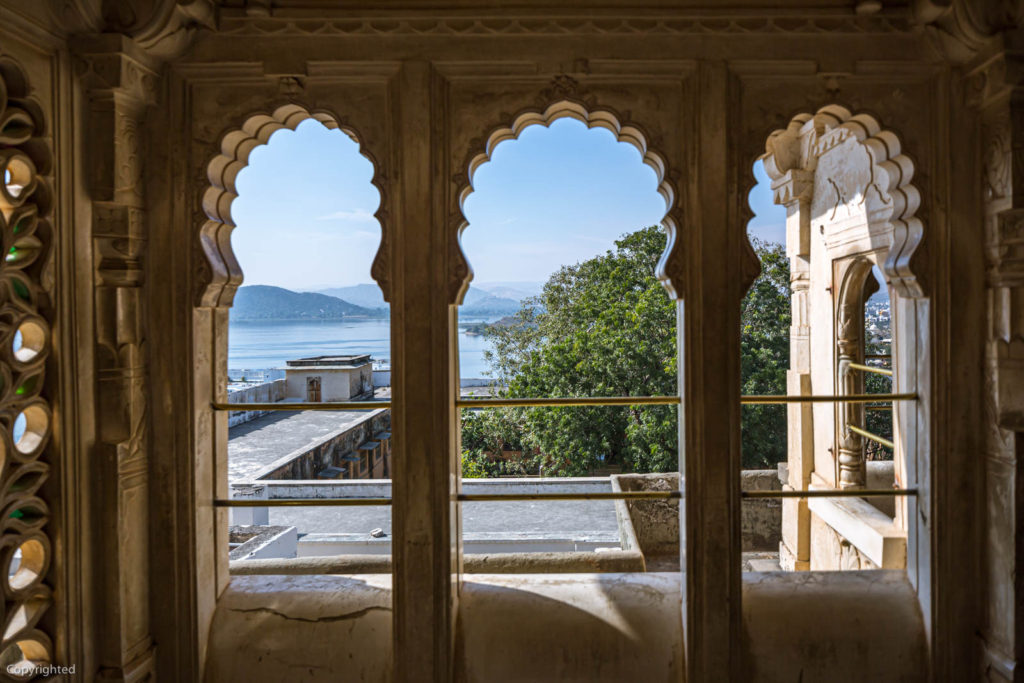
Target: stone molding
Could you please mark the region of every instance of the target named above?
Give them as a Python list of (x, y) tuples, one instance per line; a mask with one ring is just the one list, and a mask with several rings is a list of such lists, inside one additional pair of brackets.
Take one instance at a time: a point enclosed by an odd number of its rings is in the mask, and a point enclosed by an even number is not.
[[(271, 135), (282, 129), (293, 130), (306, 119), (315, 119), (329, 129), (341, 129), (358, 143), (361, 137), (350, 126), (339, 124), (340, 118), (329, 112), (291, 103), (279, 106), (270, 113), (250, 115), (241, 126), (225, 134), (220, 141), (220, 153), (210, 161), (207, 167), (208, 186), (203, 196), (202, 204), (207, 220), (201, 228), (199, 237), (205, 261), (197, 279), (197, 307), (231, 307), (236, 292), (243, 280), (243, 273), (232, 249), (230, 235), (236, 226), (231, 215), (231, 205), (237, 197), (236, 180), (238, 175), (248, 164), (249, 156), (254, 149), (268, 142)], [(374, 172), (371, 182), (380, 193), (381, 201), (374, 215), (381, 226), (381, 241), (371, 267), (371, 276), (382, 289), (386, 301), (390, 301), (389, 232), (386, 207), (387, 187), (374, 159), (361, 145), (360, 152), (373, 164)], [(300, 86), (295, 79), (281, 78), (281, 90), (291, 91)]]

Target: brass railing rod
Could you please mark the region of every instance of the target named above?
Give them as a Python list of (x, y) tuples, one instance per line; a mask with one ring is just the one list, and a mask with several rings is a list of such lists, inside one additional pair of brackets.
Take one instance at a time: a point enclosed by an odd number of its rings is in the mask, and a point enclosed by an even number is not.
[(628, 396), (624, 397), (577, 397), (555, 398), (524, 398), (456, 399), (456, 405), (460, 408), (489, 407), (569, 407), (602, 406), (661, 405), (678, 405), (681, 401), (679, 396)]
[(751, 499), (780, 498), (827, 498), (850, 497), (877, 497), (900, 496), (916, 496), (918, 493), (917, 489), (836, 489), (832, 490), (826, 489), (804, 490), (750, 491), (741, 491), (741, 497)]
[(849, 368), (891, 377), (893, 375), (893, 371), (889, 369), (880, 368), (863, 364), (851, 362), (847, 364)]
[(236, 508), (291, 507), (327, 507), (350, 506), (390, 506), (393, 498), (387, 497), (352, 497), (350, 498), (283, 498), (258, 500), (260, 499), (215, 499), (213, 503), (215, 507)]
[(559, 493), (540, 493), (520, 494), (516, 493), (504, 494), (460, 494), (456, 497), (459, 502), (487, 502), (510, 501), (551, 500), (571, 501), (576, 500), (654, 500), (679, 499), (683, 497), (682, 491), (627, 491), (615, 492)]
[(349, 402), (286, 402), (264, 403), (225, 403), (215, 402), (211, 404), (213, 409), (219, 411), (302, 411), (310, 410), (327, 411), (360, 410), (373, 409), (385, 409), (391, 407), (391, 401), (353, 401)]
[[(596, 500), (660, 500), (681, 499), (685, 495), (680, 491), (623, 491), (616, 492), (504, 494), (461, 494), (456, 497), (459, 502), (489, 502), (546, 500), (557, 501)], [(242, 499), (214, 499), (214, 507), (233, 508), (288, 507), (391, 506), (392, 498), (380, 498), (354, 497), (341, 498), (268, 499), (264, 500)], [(775, 498), (862, 497), (907, 496), (917, 495), (917, 489), (838, 489), (832, 490), (782, 491), (741, 491), (741, 497), (752, 499)]]
[[(663, 405), (678, 405), (682, 400), (677, 396), (645, 396), (641, 397), (584, 397), (550, 398), (526, 398), (456, 399), (456, 406), (460, 408), (499, 407), (575, 407), (598, 406)], [(808, 395), (749, 395), (741, 397), (740, 402), (744, 405), (831, 402), (866, 403), (909, 400), (917, 400), (917, 393), (900, 393), (896, 394)]]
[(741, 397), (741, 403), (747, 405), (754, 404), (840, 402), (851, 403), (867, 403), (917, 400), (918, 394), (911, 392), (909, 393), (877, 394), (823, 395), (806, 395), (785, 396), (763, 395), (750, 395)]
[(846, 425), (849, 430), (864, 437), (883, 445), (891, 449), (895, 449), (895, 445), (892, 441), (856, 426), (848, 424)]

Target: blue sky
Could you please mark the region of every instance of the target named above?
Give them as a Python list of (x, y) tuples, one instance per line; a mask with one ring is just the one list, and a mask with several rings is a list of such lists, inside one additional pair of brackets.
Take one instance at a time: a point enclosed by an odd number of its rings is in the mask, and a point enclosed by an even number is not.
[[(477, 169), (472, 192), (464, 208), (469, 225), (463, 235), (463, 248), (475, 272), (475, 282), (542, 282), (561, 265), (576, 263), (608, 250), (619, 235), (661, 221), (666, 207), (657, 191), (655, 173), (643, 163), (637, 150), (602, 129), (589, 129), (577, 121), (562, 119), (548, 127), (530, 126), (516, 140), (503, 142), (496, 147), (490, 162)], [(379, 194), (370, 182), (373, 170), (370, 162), (359, 154), (358, 145), (339, 130), (328, 130), (310, 119), (293, 131), (280, 131), (251, 155), (249, 166), (240, 173), (232, 213), (237, 225), (231, 240), (248, 284), (269, 284), (302, 291), (370, 282), (369, 269), (380, 238), (380, 227), (373, 215), (379, 204)], [(772, 204), (766, 176), (758, 163), (754, 169), (759, 181), (749, 198), (756, 215), (748, 228), (751, 235), (772, 241), (784, 240), (784, 210)]]

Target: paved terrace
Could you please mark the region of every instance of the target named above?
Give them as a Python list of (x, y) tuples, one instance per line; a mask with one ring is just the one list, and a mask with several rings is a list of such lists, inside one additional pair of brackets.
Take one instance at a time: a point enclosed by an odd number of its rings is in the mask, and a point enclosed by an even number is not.
[[(463, 532), (466, 536), (512, 538), (519, 536), (529, 537), (566, 536), (596, 540), (618, 540), (619, 536), (613, 500), (596, 500), (592, 501), (520, 501), (463, 503)], [(300, 535), (314, 533), (369, 535), (370, 531), (377, 528), (383, 529), (390, 539), (392, 518), (390, 506), (379, 507), (269, 508), (269, 521), (270, 525), (295, 526)]]
[(228, 456), (228, 482), (253, 479), (265, 468), (285, 456), (312, 448), (314, 444), (349, 429), (375, 411), (361, 410), (343, 411), (312, 411), (271, 413), (229, 429)]

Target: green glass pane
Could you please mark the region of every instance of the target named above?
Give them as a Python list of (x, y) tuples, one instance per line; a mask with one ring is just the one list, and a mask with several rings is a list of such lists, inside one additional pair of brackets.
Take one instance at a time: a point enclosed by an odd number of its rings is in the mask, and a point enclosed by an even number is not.
[(21, 298), (27, 301), (31, 300), (30, 299), (30, 293), (27, 286), (24, 283), (17, 279), (13, 279), (12, 282), (15, 293)]

